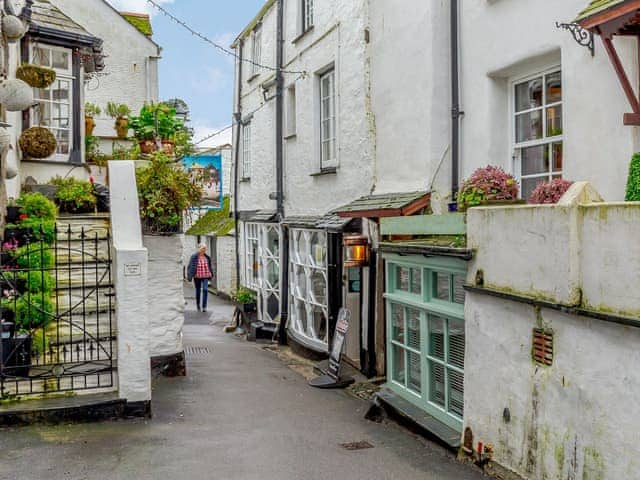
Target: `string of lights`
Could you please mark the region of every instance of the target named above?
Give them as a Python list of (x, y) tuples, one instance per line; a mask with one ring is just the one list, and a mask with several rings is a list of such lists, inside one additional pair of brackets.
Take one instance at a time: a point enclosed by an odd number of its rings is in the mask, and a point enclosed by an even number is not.
[[(276, 67), (264, 65), (247, 58), (241, 57), (234, 52), (215, 42), (203, 34), (199, 32), (190, 26), (184, 21), (178, 18), (168, 11), (154, 0), (147, 0), (145, 1), (164, 15), (194, 35), (223, 53), (241, 61), (255, 66), (261, 68), (272, 71), (277, 71)], [(284, 73), (305, 75), (305, 72), (300, 71), (280, 70)]]

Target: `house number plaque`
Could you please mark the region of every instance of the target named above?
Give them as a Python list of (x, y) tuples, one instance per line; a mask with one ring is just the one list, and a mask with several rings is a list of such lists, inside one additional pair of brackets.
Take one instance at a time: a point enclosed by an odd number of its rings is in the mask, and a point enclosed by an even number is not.
[(134, 263), (132, 264), (125, 264), (124, 267), (124, 275), (127, 276), (141, 276), (142, 274), (141, 264), (139, 263)]

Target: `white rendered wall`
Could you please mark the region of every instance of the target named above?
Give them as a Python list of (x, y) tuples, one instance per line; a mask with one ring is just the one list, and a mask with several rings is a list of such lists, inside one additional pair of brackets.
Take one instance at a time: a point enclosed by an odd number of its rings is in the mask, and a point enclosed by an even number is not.
[(235, 244), (235, 238), (232, 236), (225, 236), (221, 237), (217, 237), (217, 258), (216, 263), (217, 287), (218, 291), (230, 296), (235, 292), (236, 286)]
[[(596, 36), (596, 55), (592, 58), (588, 50), (578, 45), (569, 32), (556, 28), (555, 22), (571, 22), (588, 2), (581, 0), (558, 1), (554, 0), (513, 0), (509, 1), (479, 1), (461, 2), (461, 86), (463, 118), (461, 125), (461, 176), (468, 177), (475, 168), (490, 164), (503, 166), (507, 171), (513, 171), (510, 135), (509, 79), (538, 72), (547, 67), (561, 64), (563, 88), (564, 178), (575, 181), (589, 180), (607, 201), (623, 200), (629, 161), (637, 147), (637, 127), (623, 127), (622, 117), (630, 108), (600, 40)], [(631, 78), (637, 78), (636, 50), (628, 40), (616, 38), (615, 42)]]

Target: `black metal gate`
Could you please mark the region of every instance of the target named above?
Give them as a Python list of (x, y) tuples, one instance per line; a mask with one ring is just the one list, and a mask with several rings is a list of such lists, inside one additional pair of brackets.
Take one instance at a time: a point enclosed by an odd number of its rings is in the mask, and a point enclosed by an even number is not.
[(5, 235), (0, 262), (0, 310), (2, 317), (2, 340), (0, 344), (0, 398), (91, 389), (103, 389), (116, 386), (116, 332), (113, 314), (115, 302), (111, 268), (111, 240), (109, 230), (69, 224), (65, 229), (56, 227), (51, 231), (15, 231)]

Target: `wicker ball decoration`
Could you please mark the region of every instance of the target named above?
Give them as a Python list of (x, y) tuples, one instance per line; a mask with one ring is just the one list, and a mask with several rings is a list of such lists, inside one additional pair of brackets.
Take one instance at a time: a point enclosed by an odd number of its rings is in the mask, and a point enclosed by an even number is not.
[(56, 79), (56, 72), (52, 69), (30, 64), (24, 64), (17, 69), (16, 76), (18, 79), (22, 80), (32, 87), (44, 89), (52, 85)]
[(0, 83), (0, 103), (3, 104), (8, 111), (15, 112), (22, 111), (30, 107), (34, 104), (34, 93), (32, 88), (25, 82), (19, 79), (6, 79)]
[(54, 154), (57, 147), (57, 142), (55, 137), (51, 131), (44, 127), (35, 126), (23, 131), (19, 139), (19, 145), (24, 154), (31, 158), (40, 159), (46, 158)]
[(26, 30), (24, 25), (22, 21), (16, 16), (12, 15), (7, 15), (2, 18), (2, 30), (5, 37), (9, 42), (15, 42), (21, 39), (24, 35)]

